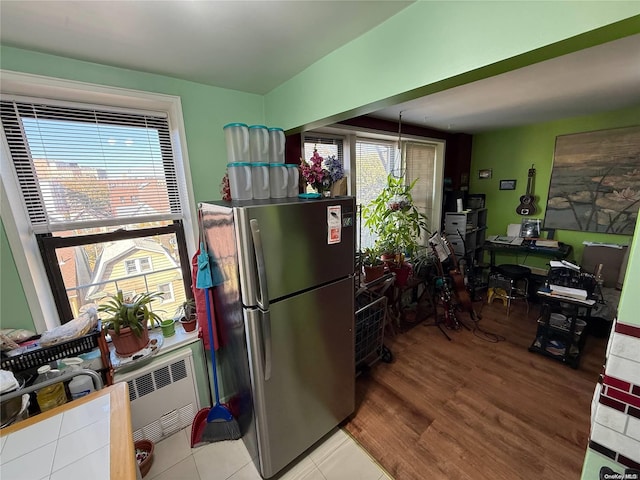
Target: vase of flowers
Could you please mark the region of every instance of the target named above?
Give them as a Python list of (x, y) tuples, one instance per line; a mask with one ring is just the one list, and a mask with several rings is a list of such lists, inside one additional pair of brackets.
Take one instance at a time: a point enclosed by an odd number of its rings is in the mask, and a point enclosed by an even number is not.
[(329, 174), (331, 182), (330, 191), (331, 196), (346, 195), (347, 191), (346, 179), (345, 177), (343, 163), (335, 156), (327, 156), (324, 162)]
[(307, 161), (301, 158), (300, 163), (300, 169), (302, 177), (308, 185), (309, 185), (318, 193), (324, 196), (332, 196), (332, 186), (334, 185), (344, 177), (344, 169), (340, 161), (334, 156), (328, 156), (325, 160), (315, 148), (312, 157)]

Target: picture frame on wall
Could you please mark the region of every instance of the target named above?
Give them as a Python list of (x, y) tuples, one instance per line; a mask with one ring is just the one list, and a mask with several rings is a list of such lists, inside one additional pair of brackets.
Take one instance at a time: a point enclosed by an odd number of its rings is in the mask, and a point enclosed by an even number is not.
[(504, 180), (500, 180), (499, 189), (502, 190), (515, 190), (516, 186), (516, 179), (506, 179)]
[(588, 232), (627, 235), (633, 235), (638, 211), (638, 194), (640, 186), (640, 125), (634, 126), (576, 133), (556, 136), (552, 171), (543, 227)]
[(478, 174), (478, 178), (481, 179), (488, 179), (492, 178), (492, 169), (480, 169)]

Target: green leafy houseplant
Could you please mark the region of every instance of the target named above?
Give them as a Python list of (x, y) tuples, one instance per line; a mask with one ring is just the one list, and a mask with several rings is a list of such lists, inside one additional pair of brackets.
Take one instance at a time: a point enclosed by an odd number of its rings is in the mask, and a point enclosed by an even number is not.
[(98, 311), (107, 315), (102, 318), (102, 327), (111, 337), (117, 353), (121, 355), (127, 355), (137, 352), (146, 346), (149, 341), (147, 326), (156, 327), (161, 321), (160, 316), (151, 310), (151, 303), (156, 300), (163, 300), (163, 295), (159, 292), (153, 292), (137, 294), (131, 298), (125, 298), (122, 291), (118, 290), (116, 294), (108, 297), (109, 299), (99, 306)]
[(362, 253), (360, 257), (360, 261), (365, 282), (370, 282), (384, 275), (385, 271), (385, 265), (381, 258), (380, 251), (375, 248), (367, 248)]
[(361, 262), (363, 266), (371, 267), (376, 266), (384, 265), (384, 263), (380, 257), (381, 253), (378, 249), (371, 247), (373, 248), (367, 248), (362, 252), (361, 257)]
[(181, 321), (185, 320), (186, 321), (192, 318), (196, 313), (196, 306), (194, 298), (188, 298), (179, 306), (174, 315), (174, 319)]
[(365, 226), (378, 237), (375, 244), (377, 249), (384, 253), (390, 254), (394, 256), (396, 263), (402, 263), (404, 255), (413, 255), (420, 246), (420, 238), (423, 233), (428, 234), (427, 223), (427, 216), (418, 210), (414, 204), (411, 192), (416, 183), (417, 179), (407, 186), (402, 178), (396, 178), (390, 174), (387, 178), (387, 184), (376, 198), (364, 207), (362, 212)]
[(150, 305), (154, 300), (159, 300), (163, 299), (162, 293), (158, 292), (137, 294), (131, 298), (124, 298), (122, 290), (118, 290), (117, 295), (110, 296), (108, 301), (98, 307), (98, 311), (109, 315), (102, 320), (102, 329), (111, 330), (118, 334), (122, 328), (130, 328), (135, 335), (140, 337), (149, 324), (154, 327), (161, 322), (161, 317), (151, 310)]

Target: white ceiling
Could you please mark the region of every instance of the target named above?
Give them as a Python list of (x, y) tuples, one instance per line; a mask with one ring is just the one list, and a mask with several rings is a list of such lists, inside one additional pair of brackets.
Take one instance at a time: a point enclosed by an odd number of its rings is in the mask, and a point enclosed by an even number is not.
[[(0, 0), (0, 40), (2, 44), (110, 65), (155, 73), (221, 87), (259, 94), (265, 94), (332, 51), (378, 25), (413, 2), (409, 1), (345, 1), (197, 1), (66, 1)], [(592, 113), (640, 104), (640, 34), (626, 38), (374, 112), (372, 116), (397, 120), (401, 111), (403, 122), (455, 132), (471, 133)]]
[(536, 123), (618, 109), (640, 104), (640, 34), (638, 34), (542, 62), (499, 75), (450, 89), (374, 112), (371, 116), (397, 121), (402, 112), (402, 122), (454, 132), (475, 133), (502, 128)]
[(0, 0), (0, 43), (103, 64), (156, 73), (221, 87), (259, 94), (265, 94), (329, 53), (375, 27), (413, 2), (392, 0), (356, 1), (279, 1), (141, 0), (56, 1)]

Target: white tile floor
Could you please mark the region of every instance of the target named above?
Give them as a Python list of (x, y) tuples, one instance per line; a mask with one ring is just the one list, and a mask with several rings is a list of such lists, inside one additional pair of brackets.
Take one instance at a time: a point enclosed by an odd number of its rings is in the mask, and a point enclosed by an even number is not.
[[(190, 429), (185, 429), (156, 444), (154, 452), (154, 462), (144, 480), (260, 480), (261, 478), (242, 440), (218, 442), (190, 449)], [(279, 480), (387, 480), (391, 479), (371, 457), (350, 436), (340, 429), (336, 429), (326, 440), (281, 474), (273, 478)]]

